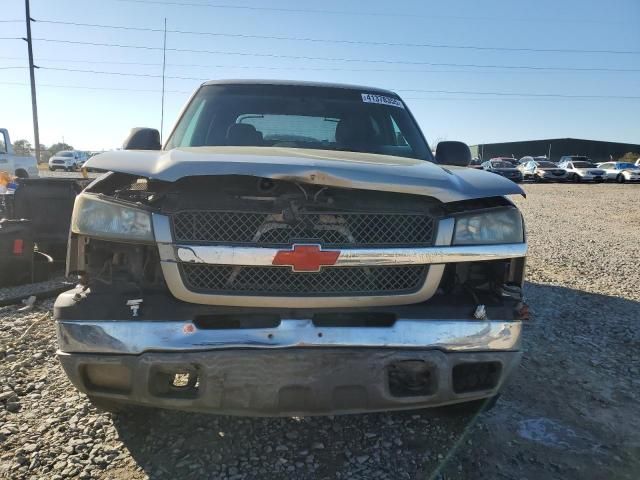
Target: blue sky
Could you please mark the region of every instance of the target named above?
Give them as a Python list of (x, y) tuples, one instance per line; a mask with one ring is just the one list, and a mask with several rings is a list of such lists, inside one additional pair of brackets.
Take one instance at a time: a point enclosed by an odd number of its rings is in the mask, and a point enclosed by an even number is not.
[[(640, 96), (640, 55), (631, 54), (482, 50), (265, 39), (168, 33), (168, 49), (207, 50), (220, 53), (167, 51), (167, 77), (214, 78), (277, 78), (354, 83), (394, 89), (405, 99), (429, 139), (461, 140), (470, 144), (540, 138), (573, 137), (640, 143), (640, 99), (529, 97), (486, 95), (472, 92), (618, 96)], [(169, 30), (370, 42), (546, 49), (630, 51), (640, 52), (640, 1), (636, 0), (492, 0), (488, 1), (460, 0), (433, 2), (407, 0), (358, 2), (354, 0), (295, 1), (221, 0), (156, 0), (30, 0), (34, 19), (161, 29), (166, 16)], [(41, 69), (36, 72), (41, 143), (49, 144), (63, 140), (81, 149), (106, 149), (119, 146), (132, 126), (160, 127), (162, 32), (93, 28), (37, 22), (32, 27), (34, 38), (97, 43), (149, 46), (155, 50), (82, 45), (34, 40), (35, 63), (42, 67), (124, 73), (149, 76), (125, 76)], [(27, 69), (26, 64), (26, 43), (16, 40), (0, 40), (0, 90), (2, 98), (1, 126), (9, 128), (14, 138), (33, 138)], [(165, 108), (165, 136), (199, 80), (167, 78)], [(3, 0), (0, 37), (24, 36), (24, 24), (5, 21), (25, 18), (23, 0)], [(489, 68), (488, 65), (588, 69), (639, 70), (635, 72), (584, 70), (578, 71)], [(350, 59), (349, 61), (269, 57), (275, 55)], [(477, 68), (430, 64), (483, 65)]]

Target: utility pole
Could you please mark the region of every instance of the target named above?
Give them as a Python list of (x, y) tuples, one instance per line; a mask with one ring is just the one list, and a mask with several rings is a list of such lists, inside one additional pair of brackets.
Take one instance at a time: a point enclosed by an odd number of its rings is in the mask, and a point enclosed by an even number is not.
[(166, 45), (167, 23), (166, 16), (164, 19), (164, 26), (163, 49), (163, 55), (162, 78), (162, 88), (161, 111), (161, 119), (160, 138), (160, 142), (162, 146), (163, 134), (164, 110), (165, 85), (165, 80), (166, 58)]
[(38, 122), (37, 105), (34, 69), (38, 67), (34, 66), (33, 57), (32, 46), (31, 23), (32, 19), (30, 16), (30, 7), (29, 0), (25, 0), (25, 14), (27, 38), (22, 40), (27, 41), (30, 77), (32, 108), (33, 123), (35, 147), (35, 153), (37, 162), (40, 162), (40, 152), (39, 129)]

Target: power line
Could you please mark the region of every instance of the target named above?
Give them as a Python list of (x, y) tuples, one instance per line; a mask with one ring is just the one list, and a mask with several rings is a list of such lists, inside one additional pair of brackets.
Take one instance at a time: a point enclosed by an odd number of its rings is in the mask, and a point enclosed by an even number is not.
[(415, 89), (397, 89), (397, 91), (404, 92), (434, 93), (449, 94), (478, 95), (504, 96), (523, 97), (536, 97), (559, 98), (574, 98), (597, 99), (618, 99), (633, 100), (640, 99), (640, 96), (610, 95), (583, 95), (565, 94), (543, 93), (530, 93), (483, 91), (465, 91), (437, 90)]
[[(100, 71), (94, 70), (74, 69), (66, 68), (48, 67), (42, 66), (41, 69), (46, 70), (69, 72), (100, 74), (123, 76), (158, 78), (162, 78), (162, 75), (150, 74), (119, 72)], [(168, 76), (165, 78), (177, 79), (200, 80), (206, 81), (206, 79), (184, 77), (174, 77)]]
[[(171, 6), (192, 7), (199, 7), (221, 9), (228, 9), (258, 11), (268, 11), (284, 13), (309, 13), (320, 14), (343, 15), (378, 16), (391, 17), (407, 17), (420, 18), (425, 16), (420, 14), (392, 12), (376, 12), (365, 10), (360, 11), (334, 10), (310, 9), (282, 8), (276, 7), (266, 7), (239, 5), (202, 3), (190, 2), (164, 1), (150, 0), (114, 0), (119, 2)], [(449, 18), (471, 18), (469, 17), (446, 17)], [(427, 18), (436, 18), (434, 15)]]
[[(600, 50), (578, 49), (546, 49), (519, 47), (495, 47), (468, 45), (461, 45), (426, 43), (392, 42), (387, 42), (340, 39), (323, 39), (307, 37), (298, 37), (276, 36), (233, 33), (226, 33), (180, 30), (167, 30), (167, 33), (212, 36), (236, 38), (264, 39), (273, 40), (339, 44), (403, 47), (414, 47), (492, 51), (529, 52), (554, 53), (569, 53), (573, 54), (581, 53), (616, 54), (639, 55), (640, 51), (636, 50)], [(152, 32), (163, 32), (163, 29), (154, 28), (99, 24), (48, 20), (35, 20), (39, 23), (43, 23), (85, 27)]]
[[(436, 15), (432, 14), (426, 15), (415, 12), (404, 12), (392, 11), (380, 12), (372, 11), (367, 8), (356, 11), (352, 10), (301, 9), (295, 8), (269, 7), (225, 4), (148, 0), (112, 0), (120, 2), (155, 5), (189, 7), (199, 7), (219, 9), (229, 9), (255, 11), (268, 11), (282, 13), (303, 13), (337, 15), (348, 15), (382, 17), (399, 17), (435, 19), (463, 20), (476, 22), (480, 20), (506, 22), (543, 22), (548, 23), (553, 22), (565, 24), (568, 20), (561, 18), (551, 17), (541, 18), (521, 17), (523, 18), (488, 16), (483, 17), (475, 15), (466, 16), (454, 15)], [(578, 20), (582, 23), (613, 24), (619, 24), (624, 22), (615, 22), (599, 20)], [(575, 17), (570, 20), (576, 22)]]
[[(63, 71), (82, 73), (90, 73), (111, 75), (139, 77), (160, 78), (162, 75), (152, 74), (121, 72), (91, 70), (56, 67), (51, 67), (40, 64), (39, 68), (44, 70)], [(244, 69), (255, 70), (253, 69), (278, 70), (290, 71), (291, 67), (271, 67), (239, 65), (200, 65), (178, 64), (167, 64), (167, 66), (214, 68)], [(380, 70), (372, 69), (364, 70), (321, 68), (300, 68), (296, 67), (296, 71), (304, 71), (308, 70), (317, 71), (339, 71), (356, 72), (360, 71), (367, 72), (390, 72), (388, 73), (398, 72), (398, 70)], [(192, 80), (205, 81), (210, 80), (210, 77), (169, 76), (165, 78), (183, 80)], [(404, 72), (429, 73), (470, 73), (462, 71), (407, 70)], [(496, 73), (494, 72), (479, 72), (482, 73)], [(154, 66), (161, 66), (161, 64), (154, 64)], [(126, 64), (136, 64), (132, 62)]]
[[(484, 74), (501, 74), (503, 73), (495, 70), (490, 71), (476, 70), (447, 70), (439, 69), (435, 70), (429, 69), (401, 69), (395, 68), (391, 69), (371, 68), (346, 68), (326, 66), (316, 67), (302, 67), (296, 66), (295, 70), (299, 71), (360, 72), (387, 73), (426, 73), (437, 74), (441, 73)], [(38, 63), (42, 62), (91, 64), (104, 65), (130, 65), (160, 67), (163, 63), (155, 62), (117, 61), (52, 58), (43, 57), (37, 59)], [(246, 65), (222, 64), (199, 64), (177, 63), (167, 63), (166, 67), (195, 68), (218, 68), (260, 70), (286, 71), (290, 71), (292, 67), (281, 67)], [(563, 72), (551, 71), (512, 71), (511, 74), (524, 74), (528, 75), (535, 74), (554, 74)], [(10, 56), (0, 56), (0, 59), (21, 60), (24, 57)], [(633, 71), (627, 71), (625, 72), (614, 72), (617, 73), (636, 73)]]
[[(486, 68), (516, 70), (522, 69), (526, 70), (549, 71), (585, 71), (630, 72), (640, 72), (640, 69), (625, 69), (602, 67), (555, 67), (520, 65), (516, 66), (510, 65), (475, 64), (445, 63), (439, 63), (419, 61), (407, 61), (380, 59), (362, 59), (339, 57), (323, 57), (291, 55), (267, 53), (231, 52), (233, 51), (167, 48), (167, 51), (187, 53), (198, 53), (242, 56), (291, 59), (300, 60), (317, 60), (364, 63), (411, 65), (422, 65), (452, 67), (479, 68)], [(69, 44), (138, 49), (159, 51), (163, 48), (151, 46), (94, 42), (41, 38), (35, 38), (34, 40), (47, 42)]]
[[(98, 90), (116, 91), (150, 93), (160, 93), (160, 90), (142, 89), (107, 87), (96, 87), (73, 85), (58, 85), (54, 84), (38, 83), (38, 87), (62, 88), (75, 89)], [(12, 85), (16, 86), (29, 87), (28, 84), (21, 82), (0, 82), (3, 85)], [(165, 93), (190, 94), (194, 92), (189, 91), (169, 90), (165, 90)]]
[[(503, 96), (526, 97), (541, 97), (564, 98), (584, 98), (617, 99), (640, 99), (640, 96), (606, 95), (585, 95), (542, 93), (504, 92), (488, 91), (466, 91), (458, 90), (454, 91), (448, 90), (410, 89), (396, 89), (397, 91), (404, 92), (432, 93), (445, 94), (480, 95)], [(161, 78), (161, 75), (103, 71), (91, 70), (73, 69), (46, 67), (40, 67), (41, 69), (48, 70), (71, 72), (125, 76)], [(166, 76), (166, 78), (187, 80), (206, 81), (207, 78)]]
[[(403, 97), (403, 100), (407, 100), (430, 101), (434, 100), (453, 101), (483, 101), (506, 100), (602, 100), (603, 98), (599, 97), (585, 96), (563, 97), (536, 97), (532, 98), (522, 97), (509, 97), (495, 98), (443, 97)], [(113, 91), (160, 94), (160, 90), (124, 88), (106, 87), (96, 87), (73, 85), (62, 85), (39, 83), (38, 87), (73, 89), (81, 89), (103, 91)], [(25, 87), (29, 87), (29, 84), (18, 82), (6, 82), (0, 81), (0, 85), (7, 85)], [(165, 90), (165, 93), (183, 94), (188, 95), (194, 93), (191, 91)]]

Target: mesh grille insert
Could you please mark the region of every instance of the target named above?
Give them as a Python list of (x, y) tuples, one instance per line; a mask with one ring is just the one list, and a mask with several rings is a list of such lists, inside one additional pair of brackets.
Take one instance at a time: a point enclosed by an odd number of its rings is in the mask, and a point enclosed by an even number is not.
[(312, 242), (335, 247), (360, 245), (397, 246), (432, 246), (435, 231), (433, 218), (427, 215), (415, 214), (338, 213), (302, 213), (292, 222), (285, 222), (282, 214), (276, 214), (245, 212), (229, 212), (199, 210), (178, 212), (172, 215), (174, 241), (182, 242), (227, 243), (282, 246), (288, 246), (295, 242)]
[(288, 267), (249, 267), (191, 264), (179, 264), (180, 272), (187, 289), (200, 293), (269, 296), (293, 295), (308, 296), (330, 295), (335, 296), (367, 296), (412, 293), (422, 288), (429, 266), (421, 265), (368, 267), (335, 267), (325, 268), (318, 272), (294, 272)]

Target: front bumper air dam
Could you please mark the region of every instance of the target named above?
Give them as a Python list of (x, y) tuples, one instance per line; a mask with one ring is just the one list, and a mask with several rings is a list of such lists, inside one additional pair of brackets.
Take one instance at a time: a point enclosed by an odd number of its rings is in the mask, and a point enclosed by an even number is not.
[(494, 396), (520, 361), (521, 322), (452, 320), (399, 320), (391, 327), (317, 327), (309, 320), (284, 320), (275, 328), (200, 330), (189, 322), (109, 321), (58, 321), (59, 359), (72, 383), (80, 390), (92, 396), (140, 405), (227, 414), (266, 416), (321, 415), (407, 409), (445, 405)]
[[(344, 349), (295, 348), (271, 351), (263, 350), (228, 350), (182, 353), (159, 353), (151, 352), (136, 356), (123, 355), (73, 354), (59, 353), (59, 358), (69, 378), (78, 389), (90, 395), (139, 405), (234, 415), (269, 416), (324, 415), (410, 409), (439, 406), (494, 396), (520, 361), (521, 352), (445, 353), (437, 350), (377, 349), (348, 348)], [(479, 389), (469, 392), (456, 384), (452, 373), (457, 366), (470, 364), (493, 365), (495, 377)], [(121, 383), (119, 392), (99, 388), (87, 379), (87, 367), (91, 366), (94, 378), (100, 378), (99, 366), (127, 367), (130, 374), (129, 380)], [(410, 387), (399, 390), (393, 379), (394, 371), (406, 367), (419, 378), (409, 379)], [(176, 372), (186, 378), (183, 386), (171, 386)], [(417, 385), (418, 393), (410, 391)], [(425, 375), (429, 384), (423, 384)]]

